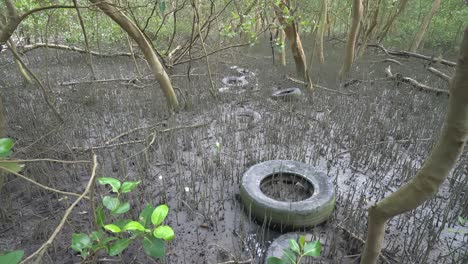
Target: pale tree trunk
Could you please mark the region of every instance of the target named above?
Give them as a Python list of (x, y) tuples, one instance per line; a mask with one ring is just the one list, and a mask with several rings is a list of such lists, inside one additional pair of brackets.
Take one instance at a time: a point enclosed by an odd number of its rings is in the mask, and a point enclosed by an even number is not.
[(285, 66), (286, 64), (286, 57), (285, 46), (284, 44), (286, 39), (286, 35), (283, 29), (279, 28), (279, 38), (282, 44), (281, 48), (280, 49), (280, 57), (281, 65)]
[(463, 150), (465, 143), (468, 139), (468, 26), (465, 30), (464, 35), (460, 49), (460, 54), (454, 77), (451, 81), (449, 102), (447, 115), (443, 129), (438, 141), (420, 170), (414, 178), (399, 189), (373, 206), (369, 210), (369, 217), (367, 237), (363, 254), (362, 255), (361, 264), (373, 264), (377, 262), (380, 252), (385, 233), (385, 226), (387, 221), (396, 216), (416, 208), (432, 197), (454, 167)]
[(319, 61), (320, 63), (324, 63), (325, 59), (324, 58), (324, 42), (323, 42), (325, 31), (327, 27), (327, 22), (328, 4), (328, 0), (323, 0), (322, 3), (322, 7), (320, 23), (320, 27), (318, 37), (319, 37), (318, 42), (318, 53)]
[(115, 5), (111, 0), (89, 0), (94, 4), (112, 19), (132, 37), (138, 45), (142, 51), (151, 68), (156, 80), (158, 81), (164, 93), (169, 106), (176, 111), (179, 105), (178, 101), (170, 80), (151, 45), (136, 25), (119, 9)]
[(431, 10), (429, 12), (424, 18), (410, 48), (410, 52), (415, 52), (419, 47), (423, 39), (429, 25), (433, 17), (438, 10), (440, 6), (441, 2), (441, 0), (434, 0), (432, 4)]
[(343, 79), (348, 73), (354, 61), (355, 53), (356, 40), (358, 35), (360, 22), (362, 18), (363, 14), (363, 9), (362, 0), (353, 0), (352, 23), (351, 27), (349, 31), (347, 41), (345, 53), (344, 62), (340, 71), (340, 79)]
[(292, 54), (295, 62), (297, 75), (300, 78), (307, 80), (306, 74), (307, 72), (306, 59), (299, 33), (298, 34), (297, 26), (295, 21), (289, 22), (285, 17), (283, 13), (283, 9), (289, 9), (289, 0), (282, 0), (278, 6), (274, 5), (274, 9), (277, 17), (279, 21), (284, 28), (285, 34), (291, 48)]
[(397, 16), (403, 11), (406, 6), (406, 5), (408, 2), (408, 0), (400, 0), (398, 5), (396, 6), (394, 11), (390, 14), (388, 19), (381, 32), (378, 37), (378, 41), (382, 41), (386, 36), (388, 32), (392, 26)]

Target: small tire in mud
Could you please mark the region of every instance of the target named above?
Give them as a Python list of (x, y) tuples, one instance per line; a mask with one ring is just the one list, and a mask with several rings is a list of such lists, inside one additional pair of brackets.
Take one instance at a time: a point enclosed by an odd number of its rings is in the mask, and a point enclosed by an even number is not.
[[(282, 229), (291, 229), (315, 226), (327, 220), (333, 211), (335, 206), (335, 192), (333, 184), (329, 178), (323, 173), (317, 171), (312, 167), (306, 164), (300, 162), (287, 160), (271, 160), (253, 166), (244, 173), (240, 190), (240, 196), (247, 213), (256, 219), (273, 227), (279, 227)], [(281, 189), (279, 196), (273, 198), (275, 192), (268, 191), (268, 187), (279, 184), (293, 189), (280, 187), (291, 191), (281, 194)], [(298, 195), (303, 197), (291, 197), (298, 190), (303, 193)]]
[(281, 89), (276, 91), (272, 93), (271, 98), (275, 100), (294, 101), (298, 100), (302, 97), (302, 93), (300, 89), (298, 88), (288, 88), (284, 89)]

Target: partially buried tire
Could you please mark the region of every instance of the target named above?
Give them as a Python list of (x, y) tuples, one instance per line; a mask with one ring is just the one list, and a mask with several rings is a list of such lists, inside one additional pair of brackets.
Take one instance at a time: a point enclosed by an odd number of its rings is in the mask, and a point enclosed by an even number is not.
[[(327, 220), (333, 211), (335, 204), (335, 193), (333, 184), (329, 178), (323, 173), (317, 171), (312, 167), (306, 164), (300, 162), (287, 160), (271, 160), (253, 166), (247, 170), (243, 176), (240, 192), (241, 199), (245, 206), (246, 212), (257, 220), (271, 226), (290, 229), (315, 226)], [(294, 196), (296, 192), (301, 192), (304, 198)], [(274, 185), (281, 187), (275, 195)]]
[(299, 100), (302, 96), (302, 93), (300, 89), (298, 88), (288, 88), (284, 89), (281, 89), (276, 91), (272, 93), (271, 98), (274, 100), (293, 101)]

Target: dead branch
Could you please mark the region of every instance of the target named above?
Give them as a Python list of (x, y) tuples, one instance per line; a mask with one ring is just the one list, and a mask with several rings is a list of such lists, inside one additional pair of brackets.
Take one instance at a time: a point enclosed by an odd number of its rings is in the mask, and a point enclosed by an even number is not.
[(391, 67), (390, 66), (385, 69), (386, 76), (387, 74), (387, 79), (392, 80), (396, 82), (405, 83), (409, 84), (415, 88), (421, 90), (423, 90), (431, 92), (436, 93), (436, 95), (443, 94), (449, 95), (449, 91), (430, 87), (415, 80), (411, 78), (402, 76), (403, 75), (399, 74), (394, 75), (391, 71)]
[[(72, 46), (68, 46), (59, 44), (41, 43), (34, 43), (36, 44), (22, 46), (17, 48), (23, 53), (23, 54), (39, 48), (48, 48), (75, 52), (82, 53), (86, 54), (87, 53), (86, 49), (84, 49)], [(89, 51), (90, 54), (96, 56), (105, 57), (126, 56), (130, 57), (133, 55), (130, 53), (125, 53), (123, 52), (119, 53), (115, 53), (109, 54), (96, 52), (94, 51)]]
[(455, 67), (457, 63), (450, 61), (439, 58), (431, 57), (424, 55), (412, 52), (403, 51), (399, 51), (387, 49), (382, 45), (380, 44), (369, 44), (366, 46), (370, 47), (374, 47), (380, 49), (389, 56), (410, 57), (412, 57), (429, 61), (436, 63), (438, 62), (445, 65), (453, 67)]
[(442, 72), (432, 67), (428, 67), (427, 70), (447, 82), (449, 82), (451, 78), (449, 76)]
[(93, 164), (92, 173), (89, 181), (86, 188), (83, 192), (70, 206), (66, 211), (59, 224), (54, 231), (47, 241), (36, 251), (23, 260), (21, 264), (27, 263), (37, 256), (39, 260), (50, 245), (52, 244), (56, 237), (63, 227), (69, 216), (75, 207), (86, 195), (90, 190), (93, 185), (96, 174), (97, 164), (98, 166), (97, 160), (97, 156), (93, 154)]
[(371, 63), (378, 63), (391, 62), (399, 65), (403, 65), (402, 63), (394, 59), (390, 59), (389, 58), (379, 61), (371, 61)]

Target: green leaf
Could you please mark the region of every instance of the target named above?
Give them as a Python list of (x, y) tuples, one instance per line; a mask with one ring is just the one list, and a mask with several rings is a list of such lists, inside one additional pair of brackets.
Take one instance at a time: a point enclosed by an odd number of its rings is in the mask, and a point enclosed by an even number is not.
[(167, 205), (163, 204), (156, 207), (151, 216), (151, 220), (154, 226), (157, 226), (161, 224), (167, 216), (169, 211), (169, 209)]
[(102, 239), (104, 236), (104, 232), (102, 231), (93, 231), (90, 235), (91, 239), (94, 241), (98, 241), (102, 240)]
[(107, 184), (111, 185), (112, 189), (112, 192), (117, 193), (119, 190), (121, 186), (121, 182), (117, 179), (108, 177), (109, 178), (103, 177), (99, 178), (98, 179), (99, 184), (103, 185)]
[(0, 168), (3, 168), (7, 170), (11, 171), (15, 173), (17, 173), (23, 169), (24, 168), (24, 164), (20, 164), (15, 162), (1, 162), (0, 164)]
[(290, 239), (289, 242), (289, 246), (292, 251), (298, 254), (300, 254), (300, 249), (299, 245), (296, 240), (292, 239)]
[(113, 224), (118, 226), (121, 229), (123, 229), (127, 223), (131, 222), (133, 220), (129, 219), (122, 219), (120, 220), (119, 220), (113, 223)]
[(108, 196), (104, 196), (103, 201), (102, 201), (104, 206), (108, 209), (112, 211), (113, 211), (119, 207), (120, 203), (119, 199), (115, 197)]
[(285, 262), (281, 259), (276, 257), (269, 257), (267, 260), (267, 264), (282, 264)]
[(321, 241), (314, 241), (310, 243), (307, 243), (304, 248), (304, 255), (307, 256), (311, 256), (315, 257), (320, 256), (322, 250), (322, 246), (320, 242)]
[(102, 206), (98, 206), (98, 208), (96, 210), (96, 221), (97, 225), (103, 227), (105, 224), (105, 215), (103, 209), (103, 207)]
[(121, 187), (121, 189), (120, 189), (122, 193), (127, 193), (135, 189), (141, 182), (142, 181), (131, 181), (127, 182), (124, 182)]
[(11, 150), (14, 144), (14, 141), (10, 138), (0, 138), (0, 156), (3, 157), (7, 157), (12, 153)]
[(468, 223), (468, 218), (464, 218), (460, 216), (458, 216), (458, 221), (460, 225), (464, 225), (464, 224)]
[(109, 248), (109, 255), (111, 256), (115, 256), (119, 254), (128, 247), (132, 240), (129, 238), (125, 238), (127, 239), (122, 239), (116, 240), (116, 242), (112, 244)]
[(0, 263), (16, 264), (20, 262), (24, 255), (24, 251), (22, 250), (17, 250), (1, 255), (0, 256)]
[(146, 228), (148, 228), (150, 223), (151, 223), (151, 218), (153, 210), (154, 212), (154, 208), (152, 205), (148, 204), (140, 214), (139, 217), (139, 222)]
[(72, 239), (71, 248), (75, 251), (81, 253), (88, 249), (92, 246), (92, 242), (90, 238), (87, 234), (79, 233), (73, 233), (72, 235)]
[(299, 238), (299, 244), (302, 250), (303, 248), (304, 250), (305, 242), (305, 236), (303, 235), (302, 234)]
[(169, 241), (173, 240), (175, 235), (173, 229), (169, 226), (165, 225), (163, 226), (159, 226), (154, 230), (153, 235), (158, 238), (168, 241)]
[(147, 255), (152, 257), (155, 258), (161, 258), (165, 256), (165, 253), (164, 244), (163, 240), (157, 238), (150, 235), (146, 235), (148, 236), (145, 236), (142, 242), (143, 247), (144, 251)]
[(122, 232), (121, 228), (118, 226), (114, 224), (107, 224), (109, 225), (105, 225), (104, 228), (105, 229), (110, 231), (114, 233), (118, 233)]
[(288, 261), (285, 263), (296, 264), (296, 256), (294, 252), (289, 249), (285, 248), (287, 249), (283, 249), (284, 257), (285, 261), (286, 260)]
[(119, 206), (113, 210), (112, 211), (111, 213), (114, 214), (122, 214), (128, 212), (130, 209), (130, 204), (128, 202), (124, 202), (126, 203), (119, 204)]
[(138, 222), (136, 221), (132, 221), (128, 223), (124, 226), (123, 231), (130, 230), (134, 230), (143, 231), (144, 233), (145, 229), (144, 226)]

